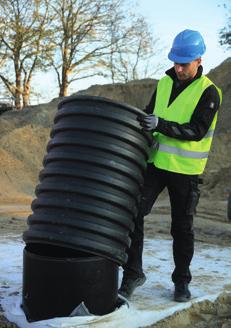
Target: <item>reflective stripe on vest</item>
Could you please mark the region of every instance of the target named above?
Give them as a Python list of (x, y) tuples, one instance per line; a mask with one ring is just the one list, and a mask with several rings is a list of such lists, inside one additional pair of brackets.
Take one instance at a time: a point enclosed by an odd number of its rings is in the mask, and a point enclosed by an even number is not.
[(208, 152), (203, 152), (189, 151), (178, 148), (175, 147), (162, 144), (159, 144), (158, 149), (160, 151), (166, 152), (170, 154), (174, 154), (185, 157), (190, 158), (207, 158), (208, 156)]
[[(159, 168), (170, 171), (185, 174), (201, 174), (204, 170), (211, 145), (217, 119), (217, 112), (208, 131), (202, 140), (198, 141), (186, 141), (168, 137), (158, 132), (153, 133), (157, 146), (152, 152), (149, 161), (154, 163)], [(173, 82), (169, 76), (166, 76), (160, 80), (157, 87), (156, 101), (155, 103), (154, 114), (166, 120), (175, 122), (181, 124), (190, 122), (191, 117), (202, 95), (206, 88), (213, 84), (206, 76), (202, 76), (193, 82), (183, 90), (181, 94), (168, 106), (169, 100), (171, 93)], [(221, 99), (221, 91), (217, 88), (218, 91)]]

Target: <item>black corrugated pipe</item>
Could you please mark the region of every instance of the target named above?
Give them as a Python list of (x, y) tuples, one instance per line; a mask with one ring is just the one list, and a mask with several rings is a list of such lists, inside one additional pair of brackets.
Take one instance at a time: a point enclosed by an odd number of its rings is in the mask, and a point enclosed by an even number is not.
[(145, 115), (142, 111), (137, 108), (99, 97), (85, 96), (77, 96), (67, 98), (60, 102), (51, 133), (51, 139), (47, 147), (47, 154), (44, 159), (44, 168), (40, 173), (40, 183), (36, 189), (36, 198), (32, 204), (33, 214), (29, 216), (28, 221), (29, 229), (23, 233), (23, 238), (27, 245), (34, 243), (39, 244), (54, 245), (85, 252), (106, 258), (120, 265), (126, 263), (127, 257), (126, 251), (130, 244), (130, 235), (134, 227), (134, 218), (137, 214), (140, 194), (150, 146), (152, 139), (150, 135), (143, 132), (137, 120), (137, 115)]
[[(118, 265), (104, 258), (79, 252), (74, 250), (61, 248), (54, 246), (46, 247), (46, 245), (31, 244), (24, 248), (23, 257), (23, 293), (22, 306), (28, 321), (37, 321), (57, 317), (69, 317), (82, 302), (90, 314), (103, 315), (112, 312), (118, 304), (118, 295), (117, 291), (118, 287)], [(77, 313), (74, 315), (84, 315)]]
[(152, 137), (142, 131), (136, 117), (144, 114), (136, 108), (103, 98), (86, 96), (78, 96), (65, 99), (59, 105), (51, 133), (51, 139), (47, 147), (47, 154), (44, 159), (44, 167), (39, 176), (40, 183), (36, 188), (36, 198), (32, 203), (33, 214), (28, 217), (28, 230), (22, 235), (26, 245), (23, 255), (23, 289), (22, 306), (29, 321), (43, 320), (57, 316), (68, 316), (77, 311), (82, 302), (90, 313), (100, 315), (112, 312), (118, 304), (118, 266), (124, 264), (127, 259), (126, 251), (130, 244), (130, 234), (133, 230), (135, 216), (137, 215), (140, 193), (142, 187), (145, 168)]

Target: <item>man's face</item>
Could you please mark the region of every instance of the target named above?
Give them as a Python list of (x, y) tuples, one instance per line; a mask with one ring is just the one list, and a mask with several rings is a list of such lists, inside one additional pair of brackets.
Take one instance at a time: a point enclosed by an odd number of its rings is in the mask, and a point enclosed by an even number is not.
[(184, 81), (188, 80), (193, 79), (197, 72), (199, 65), (200, 67), (201, 62), (201, 58), (199, 58), (189, 63), (184, 64), (178, 63), (174, 63), (174, 68), (178, 79)]

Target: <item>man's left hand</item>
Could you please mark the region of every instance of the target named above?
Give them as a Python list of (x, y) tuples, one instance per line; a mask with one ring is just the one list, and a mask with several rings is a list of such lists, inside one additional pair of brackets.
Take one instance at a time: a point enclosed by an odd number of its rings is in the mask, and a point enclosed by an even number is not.
[(146, 131), (153, 132), (156, 128), (158, 124), (158, 120), (159, 120), (157, 116), (153, 115), (149, 115), (143, 116), (143, 115), (138, 117), (138, 121), (139, 121), (141, 126), (142, 126), (144, 131)]

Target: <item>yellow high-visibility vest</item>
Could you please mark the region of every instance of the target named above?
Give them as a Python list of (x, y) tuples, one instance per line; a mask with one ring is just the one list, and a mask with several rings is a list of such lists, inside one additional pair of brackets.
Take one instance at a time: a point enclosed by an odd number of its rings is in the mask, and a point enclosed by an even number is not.
[[(173, 172), (185, 174), (195, 175), (203, 173), (207, 160), (212, 141), (217, 119), (217, 112), (206, 135), (199, 141), (186, 141), (172, 138), (158, 132), (153, 133), (154, 138), (157, 143), (157, 147), (152, 151), (149, 160), (151, 162), (157, 167), (161, 169)], [(217, 88), (213, 82), (209, 80), (206, 76), (202, 76), (194, 81), (179, 94), (175, 100), (168, 106), (173, 84), (173, 80), (169, 76), (165, 76), (158, 82), (155, 106), (153, 113), (157, 116), (166, 120), (176, 122), (181, 124), (190, 122), (191, 117), (202, 95), (206, 88), (213, 84), (217, 89), (220, 97), (220, 104), (222, 97), (221, 90)]]

